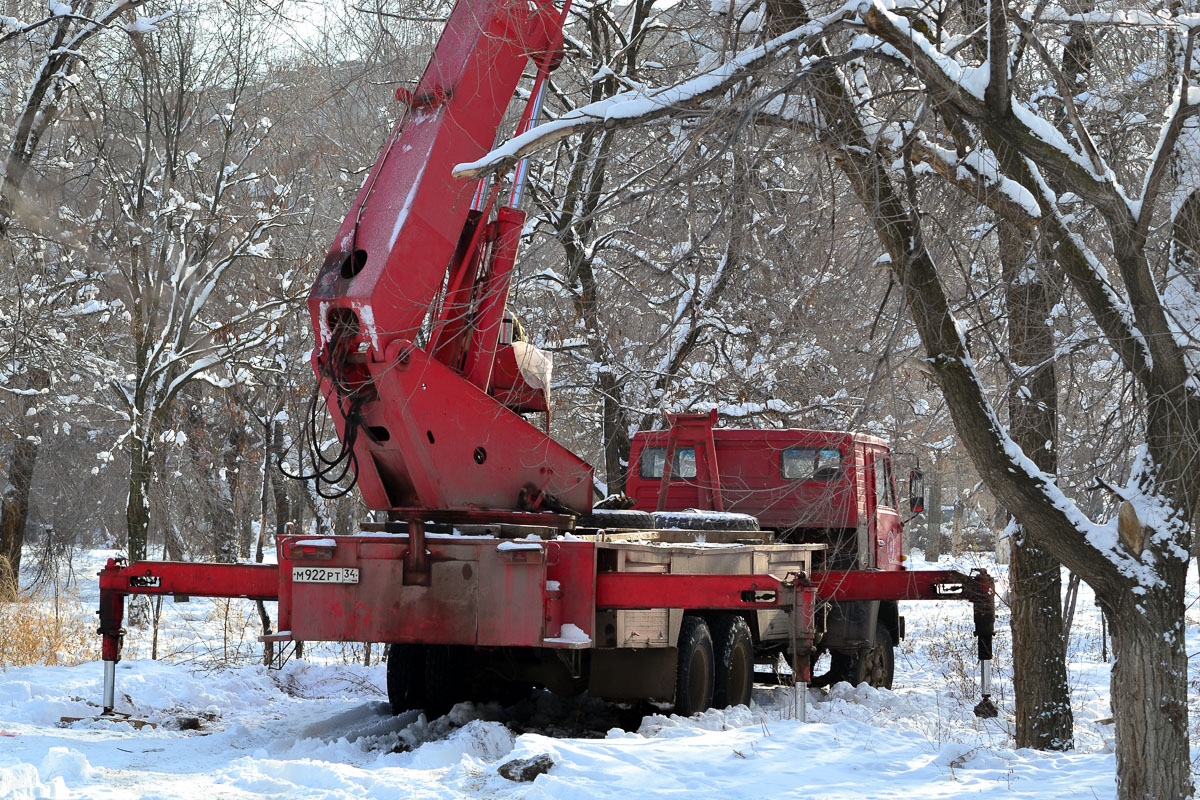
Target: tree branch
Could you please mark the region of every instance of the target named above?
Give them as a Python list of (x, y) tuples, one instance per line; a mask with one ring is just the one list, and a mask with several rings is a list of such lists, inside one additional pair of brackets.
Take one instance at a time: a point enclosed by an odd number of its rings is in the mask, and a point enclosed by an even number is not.
[(478, 178), (491, 173), (504, 171), (529, 154), (573, 134), (602, 127), (607, 130), (644, 124), (661, 118), (701, 109), (705, 100), (717, 97), (749, 77), (765, 63), (789, 53), (807, 38), (823, 33), (827, 26), (852, 14), (850, 3), (821, 20), (803, 25), (779, 36), (760, 46), (743, 51), (721, 66), (682, 83), (651, 91), (635, 90), (625, 92), (581, 106), (514, 138), (475, 161), (457, 165), (452, 174), (457, 178)]

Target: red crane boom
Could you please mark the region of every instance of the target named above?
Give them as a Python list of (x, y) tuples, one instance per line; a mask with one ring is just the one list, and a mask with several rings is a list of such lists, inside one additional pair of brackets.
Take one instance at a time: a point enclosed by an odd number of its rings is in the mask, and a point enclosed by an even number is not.
[(453, 165), (483, 156), (490, 148), (527, 64), (535, 68), (535, 85), (522, 119), (525, 126), (533, 122), (543, 81), (560, 59), (564, 14), (549, 0), (459, 0), (416, 90), (396, 92), (406, 109), (345, 218), (309, 296), (309, 308), (318, 343), (311, 360), (343, 443), (352, 453), (358, 484), (369, 508), (391, 510), (403, 518), (420, 511), (551, 510), (585, 512), (592, 507), (592, 468), (524, 419), (518, 412), (549, 412), (548, 387), (524, 378), (520, 361), (529, 352), (499, 340), (510, 279), (525, 215), (517, 208), (497, 203), (500, 187), (451, 178)]

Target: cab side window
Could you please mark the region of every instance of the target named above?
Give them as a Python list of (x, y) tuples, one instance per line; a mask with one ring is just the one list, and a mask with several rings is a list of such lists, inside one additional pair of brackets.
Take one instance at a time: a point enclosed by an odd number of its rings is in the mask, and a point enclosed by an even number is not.
[(784, 479), (811, 482), (830, 482), (840, 477), (842, 468), (842, 454), (837, 448), (804, 448), (796, 447), (783, 450), (781, 456), (781, 475)]
[(877, 505), (892, 508), (896, 507), (894, 492), (892, 484), (892, 475), (890, 457), (878, 454), (873, 458), (874, 466)]
[[(639, 460), (639, 473), (642, 478), (662, 478), (666, 453), (666, 447), (646, 447), (642, 450)], [(696, 475), (696, 460), (694, 448), (676, 448), (673, 460), (671, 474), (671, 479), (694, 479)]]

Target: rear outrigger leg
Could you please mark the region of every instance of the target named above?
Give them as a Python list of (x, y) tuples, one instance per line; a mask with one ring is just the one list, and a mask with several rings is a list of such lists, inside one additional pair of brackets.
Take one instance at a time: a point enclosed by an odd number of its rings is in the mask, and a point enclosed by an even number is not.
[(97, 632), (102, 636), (102, 657), (104, 665), (103, 684), (103, 715), (113, 715), (115, 700), (115, 667), (120, 658), (125, 631), (122, 626), (124, 605), (124, 595), (108, 589), (101, 589), (99, 608), (100, 626)]
[(792, 590), (791, 607), (791, 650), (797, 720), (801, 722), (807, 722), (807, 692), (812, 679), (812, 667), (816, 626), (815, 611), (817, 603), (817, 593), (815, 587), (805, 578), (794, 576), (790, 584)]
[(977, 582), (972, 598), (974, 613), (975, 635), (977, 639), (978, 658), (980, 662), (981, 700), (974, 708), (975, 715), (980, 718), (989, 719), (998, 717), (998, 710), (991, 697), (991, 667), (993, 655), (993, 641), (995, 621), (994, 580), (985, 571), (980, 570), (974, 574)]

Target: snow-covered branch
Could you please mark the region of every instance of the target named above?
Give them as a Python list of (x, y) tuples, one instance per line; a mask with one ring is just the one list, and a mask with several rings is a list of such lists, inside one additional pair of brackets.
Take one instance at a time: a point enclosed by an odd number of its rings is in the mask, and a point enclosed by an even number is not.
[(821, 34), (834, 23), (850, 16), (857, 3), (852, 0), (832, 14), (789, 31), (762, 45), (740, 52), (721, 65), (676, 85), (653, 90), (630, 90), (574, 109), (551, 121), (541, 124), (497, 147), (480, 159), (457, 165), (452, 173), (459, 178), (475, 178), (509, 168), (522, 158), (550, 144), (576, 133), (598, 128), (611, 129), (649, 123), (658, 119), (701, 109), (705, 101), (718, 97), (748, 78), (765, 63), (800, 49), (805, 39)]

